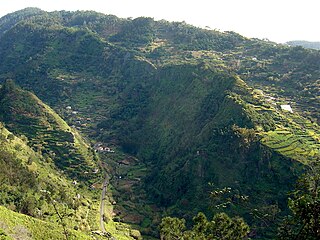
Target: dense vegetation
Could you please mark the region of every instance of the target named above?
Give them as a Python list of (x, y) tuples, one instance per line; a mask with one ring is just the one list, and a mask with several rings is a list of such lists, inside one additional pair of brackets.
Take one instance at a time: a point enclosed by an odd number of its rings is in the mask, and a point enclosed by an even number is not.
[(224, 213), (216, 214), (210, 222), (203, 213), (198, 213), (198, 215), (193, 218), (193, 225), (191, 230), (186, 230), (185, 221), (184, 219), (172, 218), (168, 217), (163, 219), (160, 225), (160, 239), (172, 240), (175, 239), (184, 239), (189, 240), (196, 239), (201, 240), (212, 239), (235, 240), (240, 240), (245, 238), (249, 232), (249, 227), (244, 223), (242, 219), (238, 218), (231, 219)]
[[(117, 200), (114, 207), (115, 220), (129, 222), (140, 228), (142, 233), (157, 236), (156, 227), (162, 215), (173, 215), (189, 222), (198, 212), (203, 211), (212, 221), (206, 220), (208, 228), (214, 228), (214, 218), (220, 217), (231, 223), (234, 216), (241, 215), (251, 227), (250, 237), (271, 239), (276, 235), (276, 227), (282, 216), (287, 215), (287, 193), (291, 190), (299, 174), (319, 156), (320, 134), (319, 102), (320, 56), (319, 51), (277, 44), (257, 39), (249, 39), (232, 32), (222, 32), (197, 28), (182, 22), (155, 21), (151, 18), (124, 19), (92, 12), (46, 12), (36, 9), (26, 9), (0, 18), (0, 81), (4, 83), (0, 97), (0, 120), (13, 135), (28, 142), (30, 149), (57, 172), (62, 170), (67, 179), (74, 178), (88, 184), (96, 181), (84, 172), (92, 172), (97, 167), (98, 157), (86, 141), (79, 135), (78, 130), (93, 142), (97, 142), (117, 150), (100, 153), (103, 165), (111, 176), (109, 198)], [(233, 189), (235, 196), (247, 196), (244, 204), (236, 197), (223, 206), (230, 218), (211, 208), (210, 192), (227, 188)], [(21, 173), (21, 178), (29, 178), (24, 188), (33, 189), (38, 180), (15, 160), (7, 166), (17, 167)], [(38, 97), (50, 105), (74, 127), (69, 127), (53, 110), (40, 101)], [(35, 93), (39, 97), (15, 86), (9, 79), (13, 79), (19, 85)], [(281, 105), (290, 105), (293, 109), (292, 113), (282, 109)], [(186, 234), (194, 234), (190, 227)], [(3, 153), (4, 160), (11, 156)]]
[(279, 227), (278, 239), (284, 240), (295, 239), (308, 239), (312, 240), (319, 239), (320, 235), (319, 216), (319, 197), (320, 189), (319, 184), (320, 178), (319, 163), (319, 159), (318, 159), (310, 165), (307, 171), (299, 180), (295, 190), (291, 194), (289, 200), (289, 205), (291, 212), (283, 222), (280, 228)]

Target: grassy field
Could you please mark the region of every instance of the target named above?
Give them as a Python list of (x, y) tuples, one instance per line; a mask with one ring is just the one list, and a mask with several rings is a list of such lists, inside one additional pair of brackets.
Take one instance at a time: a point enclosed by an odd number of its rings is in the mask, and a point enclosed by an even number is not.
[[(21, 214), (11, 211), (4, 207), (0, 206), (0, 239), (22, 239), (26, 240), (30, 239), (38, 240), (43, 239), (57, 239), (57, 240), (66, 238), (63, 232), (62, 227), (55, 223), (50, 223), (43, 221)], [(90, 239), (94, 239), (90, 235), (83, 232), (68, 229), (69, 239), (75, 239), (79, 240)]]

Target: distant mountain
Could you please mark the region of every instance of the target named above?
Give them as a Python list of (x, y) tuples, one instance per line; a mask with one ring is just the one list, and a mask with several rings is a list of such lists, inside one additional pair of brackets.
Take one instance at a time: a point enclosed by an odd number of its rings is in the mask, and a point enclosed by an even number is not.
[[(0, 78), (4, 84), (0, 98), (0, 119), (15, 136), (26, 135), (34, 151), (46, 154), (57, 169), (63, 170), (67, 178), (76, 178), (84, 182), (92, 182), (85, 174), (96, 167), (96, 155), (87, 143), (92, 140), (110, 180), (111, 187), (108, 196), (113, 199), (109, 214), (117, 221), (123, 221), (137, 225), (143, 234), (157, 236), (157, 225), (163, 213), (190, 218), (200, 210), (209, 214), (216, 210), (210, 192), (231, 187), (237, 196), (248, 196), (249, 202), (244, 204), (236, 197), (222, 210), (232, 215), (241, 215), (253, 228), (252, 234), (267, 239), (274, 239), (278, 220), (287, 213), (287, 192), (292, 190), (297, 177), (307, 165), (319, 158), (320, 124), (319, 106), (320, 52), (315, 50), (276, 44), (272, 42), (246, 38), (234, 32), (222, 32), (202, 29), (180, 22), (155, 21), (151, 18), (122, 19), (115, 16), (86, 11), (71, 12), (63, 11), (50, 13), (38, 10), (32, 14), (27, 9), (28, 15), (12, 14), (0, 19)], [(7, 79), (14, 79), (16, 83), (35, 94), (11, 86)], [(53, 112), (58, 112), (69, 124), (65, 122)], [(78, 135), (78, 131), (86, 136), (87, 141)], [(38, 99), (50, 104), (50, 108)]]
[(285, 44), (287, 44), (291, 46), (300, 46), (311, 49), (315, 49), (319, 50), (320, 48), (320, 42), (313, 42), (305, 41), (301, 41), (295, 40), (297, 41), (290, 41)]

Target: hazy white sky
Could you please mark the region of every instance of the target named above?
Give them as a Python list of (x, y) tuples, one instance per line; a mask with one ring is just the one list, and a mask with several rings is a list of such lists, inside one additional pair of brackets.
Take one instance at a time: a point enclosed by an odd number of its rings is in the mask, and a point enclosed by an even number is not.
[(202, 27), (208, 26), (213, 29), (219, 29), (223, 31), (234, 31), (248, 37), (267, 38), (273, 41), (279, 42), (283, 42), (291, 40), (299, 40), (320, 41), (320, 12), (320, 0), (216, 0), (117, 0), (27, 0), (0, 0), (0, 16), (27, 7), (38, 7), (46, 11), (63, 10), (93, 10), (109, 14), (113, 14), (119, 17), (134, 17), (144, 16), (153, 17), (157, 20), (164, 19), (171, 21), (185, 21), (190, 24)]

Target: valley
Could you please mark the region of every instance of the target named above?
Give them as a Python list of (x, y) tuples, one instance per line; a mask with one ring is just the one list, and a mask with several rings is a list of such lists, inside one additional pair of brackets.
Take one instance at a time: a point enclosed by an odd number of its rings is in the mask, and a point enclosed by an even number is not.
[[(70, 12), (66, 11), (46, 12), (39, 9), (28, 8), (0, 18), (0, 121), (1, 125), (0, 166), (9, 166), (1, 174), (0, 213), (9, 217), (0, 220), (0, 233), (14, 238), (17, 227), (24, 226), (26, 235), (31, 239), (41, 239), (33, 226), (44, 225), (49, 239), (95, 239), (159, 239), (159, 224), (164, 217), (171, 216), (186, 219), (188, 228), (198, 212), (204, 212), (209, 219), (222, 212), (216, 206), (224, 206), (222, 210), (229, 215), (242, 217), (250, 227), (250, 239), (275, 239), (280, 221), (291, 212), (288, 207), (288, 193), (293, 190), (300, 175), (320, 158), (319, 96), (320, 62), (320, 51), (278, 44), (264, 40), (246, 38), (234, 32), (224, 32), (199, 28), (180, 22), (156, 21), (150, 18), (125, 19), (89, 11)], [(231, 189), (226, 196), (216, 199), (211, 195)], [(15, 225), (11, 219), (20, 219)], [(17, 169), (17, 177), (12, 169)]]

